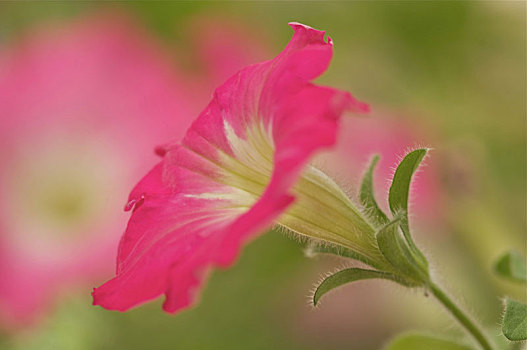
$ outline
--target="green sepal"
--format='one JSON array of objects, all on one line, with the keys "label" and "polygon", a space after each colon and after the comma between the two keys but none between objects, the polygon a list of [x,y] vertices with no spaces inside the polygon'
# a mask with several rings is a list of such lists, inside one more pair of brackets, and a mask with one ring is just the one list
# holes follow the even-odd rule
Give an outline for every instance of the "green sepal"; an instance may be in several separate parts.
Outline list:
[{"label": "green sepal", "polygon": [[527,340],[527,306],[526,304],[509,299],[506,299],[505,304],[505,311],[502,324],[502,329],[504,336],[508,339],[512,341],[522,341]]},{"label": "green sepal", "polygon": [[411,180],[413,175],[418,168],[421,162],[427,153],[427,149],[417,149],[407,154],[398,166],[394,175],[389,192],[389,203],[391,212],[395,214],[401,210],[408,211],[408,203]]},{"label": "green sepal", "polygon": [[345,247],[341,246],[326,244],[322,244],[314,242],[310,242],[305,249],[304,252],[307,257],[311,257],[318,254],[328,254],[335,255],[340,257],[353,259],[361,262],[375,268],[382,269],[380,265],[371,259],[364,256],[359,253]]},{"label": "green sepal", "polygon": [[381,226],[389,222],[389,220],[385,213],[381,210],[376,201],[374,193],[373,178],[373,173],[377,163],[380,159],[380,155],[375,155],[372,159],[368,168],[366,172],[363,177],[360,192],[360,200],[366,212],[372,220],[376,225]]},{"label": "green sepal", "polygon": [[527,260],[519,253],[515,251],[510,251],[505,254],[498,260],[494,266],[495,272],[501,276],[519,282],[527,282]]},{"label": "green sepal", "polygon": [[413,333],[408,333],[397,336],[386,346],[385,350],[457,350],[475,350],[474,348],[456,341],[425,334]]},{"label": "green sepal", "polygon": [[404,213],[400,226],[403,233],[404,237],[407,242],[410,249],[416,260],[423,270],[428,270],[428,262],[424,256],[417,247],[412,238],[410,233],[408,215],[408,202],[411,182],[412,178],[428,151],[428,149],[421,148],[413,151],[407,154],[398,166],[395,172],[389,192],[389,203],[390,209],[393,215],[397,215],[402,212]]},{"label": "green sepal", "polygon": [[376,235],[378,246],[381,252],[397,272],[415,282],[415,285],[423,285],[429,280],[428,275],[428,270],[423,270],[420,265],[416,260],[404,238],[400,234],[398,229],[402,220],[401,217],[405,214],[399,214],[395,219],[380,229]]},{"label": "green sepal", "polygon": [[406,285],[405,280],[393,274],[379,271],[359,268],[349,268],[337,272],[327,277],[317,286],[313,295],[313,305],[317,305],[321,297],[330,291],[342,285],[356,281],[368,279],[384,279],[399,283],[400,284]]}]

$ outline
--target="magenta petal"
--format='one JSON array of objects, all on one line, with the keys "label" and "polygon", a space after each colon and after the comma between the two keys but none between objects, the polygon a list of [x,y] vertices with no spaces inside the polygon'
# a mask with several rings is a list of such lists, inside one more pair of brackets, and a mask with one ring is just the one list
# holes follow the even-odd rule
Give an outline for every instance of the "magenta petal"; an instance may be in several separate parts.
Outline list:
[{"label": "magenta petal", "polygon": [[275,59],[244,68],[217,89],[212,100],[186,133],[181,145],[168,148],[163,160],[136,186],[130,197],[132,204],[142,201],[135,209],[120,244],[116,277],[93,291],[94,303],[109,309],[124,310],[163,294],[167,297],[163,307],[167,312],[175,312],[192,304],[210,268],[230,266],[236,258],[242,245],[270,227],[295,199],[292,189],[313,153],[320,149],[334,145],[340,116],[346,111],[366,112],[368,107],[354,99],[350,94],[330,88],[313,85],[310,81],[326,70],[332,55],[332,41],[324,41],[324,32],[293,22],[294,36],[286,47]]}]

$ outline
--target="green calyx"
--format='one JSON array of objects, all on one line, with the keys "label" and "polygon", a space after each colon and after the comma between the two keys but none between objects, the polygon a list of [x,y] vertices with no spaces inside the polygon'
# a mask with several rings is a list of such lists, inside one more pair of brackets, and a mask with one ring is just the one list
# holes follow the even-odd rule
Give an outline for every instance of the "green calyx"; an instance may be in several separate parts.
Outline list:
[{"label": "green calyx", "polygon": [[[373,262],[357,257],[356,252],[339,249],[327,248],[319,251],[357,259],[370,266],[367,268],[350,268],[342,270],[328,276],[317,286],[313,295],[313,304],[317,305],[323,295],[344,284],[367,279],[382,279],[391,281],[406,287],[421,287],[431,293],[473,338],[483,350],[494,350],[492,343],[478,325],[436,284],[430,279],[428,262],[411,237],[408,215],[408,202],[410,186],[413,175],[426,155],[428,149],[417,149],[407,154],[396,169],[390,189],[388,198],[391,215],[385,214],[377,204],[373,190],[373,172],[379,157],[375,156],[362,181],[360,200],[368,222],[375,232],[376,247],[383,257]],[[527,307],[521,303],[508,300],[503,323],[503,333],[508,339],[516,341],[527,338],[525,318]],[[525,264],[517,255],[509,254],[500,259],[495,268],[498,273],[518,281],[525,280]],[[434,339],[417,339],[417,346],[427,346],[433,344],[443,348],[462,349],[457,344]],[[416,339],[409,339],[410,343]],[[408,344],[403,344],[405,349]]]},{"label": "green calyx", "polygon": [[375,229],[375,238],[378,249],[382,254],[382,264],[362,259],[361,256],[350,250],[342,247],[331,247],[310,246],[310,253],[329,253],[358,260],[372,267],[367,269],[355,268],[345,269],[328,276],[318,285],[313,296],[313,304],[317,304],[322,296],[331,290],[347,283],[367,279],[381,279],[390,280],[407,287],[426,287],[430,284],[428,262],[416,245],[411,236],[408,215],[408,202],[411,179],[428,150],[424,149],[417,149],[407,154],[398,166],[394,175],[388,198],[391,214],[391,218],[380,208],[376,201],[373,188],[373,175],[375,167],[379,160],[379,156],[374,156],[363,178],[360,193],[360,202],[370,224]]}]

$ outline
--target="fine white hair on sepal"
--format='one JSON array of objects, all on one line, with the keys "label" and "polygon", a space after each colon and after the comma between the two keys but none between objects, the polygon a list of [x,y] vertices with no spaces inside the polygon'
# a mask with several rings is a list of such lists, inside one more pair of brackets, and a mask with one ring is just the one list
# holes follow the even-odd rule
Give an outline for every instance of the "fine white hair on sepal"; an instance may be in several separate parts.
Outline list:
[{"label": "fine white hair on sepal", "polygon": [[507,296],[502,296],[504,297],[499,297],[499,299],[502,305],[502,307],[500,311],[500,316],[497,322],[498,327],[499,331],[498,330],[498,335],[503,336],[505,337],[502,327],[503,324],[506,311],[506,302],[509,297]]},{"label": "fine white hair on sepal", "polygon": [[[346,269],[358,267],[354,260],[350,260],[340,264],[338,267],[334,267],[331,271],[326,272],[320,275],[317,281],[313,285],[308,294],[308,303],[313,309],[317,309],[321,303],[321,298],[315,306],[314,301],[315,294],[318,289],[325,279],[337,273]],[[335,288],[328,292],[333,294],[336,289],[340,289],[339,287]]]},{"label": "fine white hair on sepal", "polygon": [[[421,162],[419,166],[420,168],[424,163],[425,165],[425,161],[429,156],[429,152],[433,150],[433,149],[434,148],[417,145],[413,146],[415,147],[407,147],[403,153],[396,156],[397,159],[395,164],[390,165],[390,169],[389,178],[386,180],[391,183],[395,174],[396,170],[398,166],[407,155],[412,152],[419,149],[425,149],[427,152]],[[420,169],[418,167],[418,169],[416,171]]]},{"label": "fine white hair on sepal", "polygon": [[401,219],[408,215],[408,212],[404,209],[399,208],[393,215],[394,216],[394,220],[397,219]]},{"label": "fine white hair on sepal", "polygon": [[321,247],[322,248],[332,248],[338,253],[344,253],[345,248],[336,244],[326,241],[318,239],[312,238],[308,238],[306,243],[306,247],[304,251],[305,256],[309,258],[314,258],[318,256],[323,255],[336,258],[340,260],[343,259],[347,259],[346,257],[324,252],[317,252],[317,248]]},{"label": "fine white hair on sepal", "polygon": [[311,240],[312,238],[309,237],[305,235],[300,234],[282,225],[278,224],[274,224],[272,228],[272,229],[290,239],[299,243],[300,244],[305,244]]},{"label": "fine white hair on sepal", "polygon": [[[377,221],[375,209],[371,208],[372,209],[366,208],[362,205],[359,206],[359,211],[370,226],[377,230],[381,228]],[[380,204],[379,207],[381,207]]]},{"label": "fine white hair on sepal", "polygon": [[286,227],[276,223],[273,227],[273,230],[298,243],[304,246],[303,250],[304,254],[307,258],[315,258],[321,255],[332,257],[339,259],[345,258],[331,254],[321,253],[316,252],[316,247],[336,248],[338,250],[343,248],[333,243],[315,238],[304,235],[296,232]]},{"label": "fine white hair on sepal", "polygon": [[429,153],[434,148],[425,146],[417,144],[412,147],[407,147],[403,154],[397,155],[397,162],[390,167],[390,176],[387,181],[389,185],[388,188],[388,193],[386,198],[389,198],[389,191],[396,171],[398,166],[407,155],[416,150],[421,149],[425,149],[427,152],[414,172],[411,179],[410,183],[408,199],[407,213],[406,213],[409,219],[413,219],[414,215],[413,207],[415,206],[416,198],[416,192],[414,189],[416,181],[419,177],[421,173],[427,165],[426,161],[429,157]]}]

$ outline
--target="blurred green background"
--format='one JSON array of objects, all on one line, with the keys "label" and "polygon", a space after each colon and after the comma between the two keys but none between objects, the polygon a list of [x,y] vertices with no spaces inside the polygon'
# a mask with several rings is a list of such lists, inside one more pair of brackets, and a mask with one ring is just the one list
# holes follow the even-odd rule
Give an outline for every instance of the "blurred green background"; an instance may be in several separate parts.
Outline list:
[{"label": "blurred green background", "polygon": [[[526,246],[526,4],[522,1],[426,1],[382,2],[222,2],[40,3],[0,3],[0,44],[10,43],[39,22],[68,20],[87,12],[123,8],[141,20],[154,36],[158,36],[169,50],[184,46],[186,38],[182,34],[186,18],[203,14],[228,17],[254,27],[269,39],[276,54],[292,36],[287,22],[296,21],[327,31],[336,43],[334,60],[329,70],[319,81],[348,90],[373,106],[404,113],[411,120],[424,124],[437,135],[434,156],[440,161],[446,208],[439,225],[423,226],[414,235],[431,260],[436,273],[448,289],[461,296],[467,307],[490,327],[496,326],[501,310],[499,297],[505,294],[525,300],[525,289],[492,277],[491,264],[501,253],[512,247],[525,254]],[[321,274],[342,265],[341,261],[331,258],[306,259],[297,242],[271,231],[245,248],[239,261],[231,270],[214,272],[196,308],[174,316],[162,313],[159,300],[126,313],[111,312],[91,306],[90,290],[77,290],[65,295],[57,310],[38,326],[13,335],[0,335],[0,349],[379,349],[392,336],[409,328],[460,334],[443,311],[419,291],[412,293],[385,282],[372,281],[344,287],[327,297],[318,309],[312,309],[307,302],[309,291]],[[463,184],[455,180],[458,175],[464,178]]]}]

